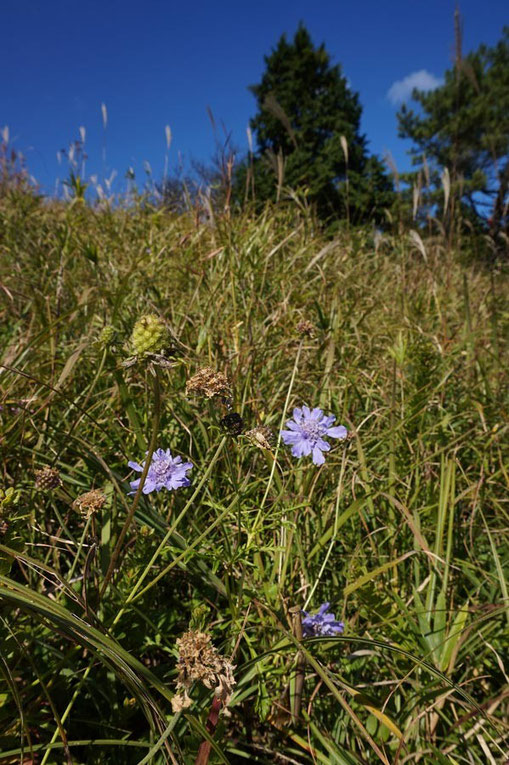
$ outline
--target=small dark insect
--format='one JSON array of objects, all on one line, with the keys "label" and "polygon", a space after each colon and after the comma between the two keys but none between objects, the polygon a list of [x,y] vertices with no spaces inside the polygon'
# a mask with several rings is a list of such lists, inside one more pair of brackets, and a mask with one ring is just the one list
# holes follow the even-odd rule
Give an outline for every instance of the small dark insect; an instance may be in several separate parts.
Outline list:
[{"label": "small dark insect", "polygon": [[243,432],[244,426],[244,422],[241,416],[236,412],[231,412],[222,418],[220,422],[220,426],[230,435],[234,437],[238,436]]}]

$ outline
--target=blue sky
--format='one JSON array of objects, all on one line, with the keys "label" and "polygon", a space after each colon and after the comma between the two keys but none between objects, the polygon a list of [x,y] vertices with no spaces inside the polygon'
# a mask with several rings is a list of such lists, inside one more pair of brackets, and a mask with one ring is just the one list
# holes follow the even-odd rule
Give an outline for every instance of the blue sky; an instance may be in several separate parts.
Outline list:
[{"label": "blue sky", "polygon": [[[140,182],[143,178],[143,162],[149,161],[155,177],[163,176],[166,149],[165,126],[171,126],[170,168],[176,165],[180,154],[185,161],[209,159],[214,149],[214,137],[206,108],[210,107],[219,126],[223,122],[239,149],[247,148],[246,129],[256,103],[246,87],[261,80],[265,57],[284,31],[291,37],[301,19],[309,29],[315,44],[324,42],[335,63],[340,63],[353,89],[359,93],[363,108],[362,129],[369,139],[371,151],[381,155],[389,149],[401,170],[408,166],[407,143],[397,138],[396,99],[402,97],[414,81],[432,86],[452,64],[454,0],[276,0],[245,3],[228,0],[181,2],[165,0],[1,0],[2,43],[0,47],[0,129],[7,124],[13,145],[25,153],[29,169],[46,191],[53,191],[56,179],[66,177],[66,165],[59,166],[56,153],[78,137],[81,125],[86,129],[87,173],[118,172],[117,190],[121,188],[126,170],[132,165]],[[509,23],[507,0],[461,0],[464,52],[498,40],[504,23]],[[105,103],[109,122],[104,133],[100,104]]]}]

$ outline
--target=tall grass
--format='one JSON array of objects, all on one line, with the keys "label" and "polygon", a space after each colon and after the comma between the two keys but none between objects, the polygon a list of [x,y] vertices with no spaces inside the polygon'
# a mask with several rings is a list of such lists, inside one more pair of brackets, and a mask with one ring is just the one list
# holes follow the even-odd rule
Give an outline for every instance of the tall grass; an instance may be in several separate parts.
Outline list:
[{"label": "tall grass", "polygon": [[[0,595],[0,762],[81,763],[245,762],[318,763],[499,763],[507,746],[508,677],[502,661],[507,647],[507,421],[504,276],[461,264],[461,254],[439,237],[376,235],[361,228],[325,241],[311,215],[302,206],[267,208],[260,217],[245,213],[204,223],[197,216],[174,216],[146,205],[98,212],[81,204],[44,203],[21,191],[0,198],[0,285],[2,292],[0,411],[3,492],[2,519]],[[210,634],[218,651],[234,663],[236,684],[227,715],[214,715],[214,691],[197,683],[191,690],[192,706],[173,714],[178,640],[190,627]],[[332,413],[350,430],[347,442],[335,443],[323,467],[293,457],[277,436],[293,407],[306,403]],[[191,487],[130,497],[128,460],[141,461],[150,444],[193,461]],[[244,419],[244,431],[266,425],[276,436],[271,449],[258,449],[245,435],[229,436],[219,424],[229,409],[219,401],[186,395],[186,381],[203,366],[224,373],[232,383],[233,409]],[[143,360],[125,367],[132,327],[142,314],[159,314],[172,330],[172,366],[154,371]],[[342,636],[301,639],[300,609],[314,613],[325,600],[346,628]],[[108,501],[88,519],[76,509],[75,498],[92,489],[102,489]],[[46,492],[36,487],[35,470],[58,469],[62,485]],[[301,335],[295,328],[306,319],[313,332]]]}]

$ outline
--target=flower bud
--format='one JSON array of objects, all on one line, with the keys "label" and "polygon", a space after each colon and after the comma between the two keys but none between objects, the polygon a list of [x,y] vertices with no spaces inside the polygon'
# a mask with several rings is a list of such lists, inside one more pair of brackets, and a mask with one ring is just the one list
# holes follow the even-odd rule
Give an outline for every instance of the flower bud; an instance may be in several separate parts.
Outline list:
[{"label": "flower bud", "polygon": [[101,331],[98,338],[98,344],[104,348],[107,348],[111,346],[113,342],[116,332],[115,328],[110,325],[106,325]]},{"label": "flower bud", "polygon": [[135,352],[138,356],[142,356],[148,353],[157,353],[162,351],[166,347],[168,336],[168,332],[166,324],[161,318],[154,314],[148,314],[141,317],[135,324],[131,337],[131,341]]}]

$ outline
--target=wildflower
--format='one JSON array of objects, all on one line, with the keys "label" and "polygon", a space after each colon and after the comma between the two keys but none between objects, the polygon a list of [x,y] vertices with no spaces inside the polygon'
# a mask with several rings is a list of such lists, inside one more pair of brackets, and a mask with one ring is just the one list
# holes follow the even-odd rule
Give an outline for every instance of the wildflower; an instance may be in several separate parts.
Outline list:
[{"label": "wildflower", "polygon": [[161,318],[154,314],[148,314],[141,317],[135,324],[131,337],[132,345],[137,356],[143,356],[146,354],[157,354],[164,350],[167,344],[168,338],[168,332],[166,324]]},{"label": "wildflower", "polygon": [[201,369],[187,381],[186,389],[187,396],[191,393],[202,395],[209,399],[218,396],[231,402],[232,393],[230,384],[226,376],[220,372],[216,372],[208,366]]},{"label": "wildflower", "polygon": [[287,430],[281,430],[281,436],[284,443],[292,446],[292,456],[299,457],[312,455],[314,465],[322,465],[325,461],[322,451],[330,451],[330,445],[323,437],[330,437],[338,439],[346,439],[348,430],[343,426],[331,427],[337,418],[333,415],[325,416],[322,410],[318,408],[310,409],[306,406],[293,409],[293,419],[286,422]]},{"label": "wildflower", "polygon": [[210,689],[214,688],[215,696],[219,698],[225,706],[229,703],[236,682],[233,675],[234,665],[227,659],[219,654],[216,648],[212,645],[210,635],[196,630],[190,630],[177,640],[178,654],[178,664],[177,693],[172,700],[172,708],[175,713],[190,706],[192,701],[188,694],[188,690],[194,682],[198,681]]},{"label": "wildflower", "polygon": [[220,420],[220,424],[223,429],[231,436],[235,437],[241,434],[243,430],[244,426],[244,422],[240,414],[236,412],[231,412],[225,416]]},{"label": "wildflower", "polygon": [[[153,454],[144,485],[142,490],[145,495],[154,491],[158,492],[163,488],[173,490],[190,485],[190,481],[186,474],[193,466],[191,462],[183,462],[180,456],[172,457],[170,450],[157,449]],[[138,472],[142,472],[146,463],[144,461],[141,466],[137,462],[129,461],[128,466]],[[137,479],[129,484],[134,493],[138,488],[141,479]]]},{"label": "wildflower", "polygon": [[274,436],[270,428],[266,426],[259,426],[248,431],[245,435],[254,446],[271,451],[273,447],[274,440]]},{"label": "wildflower", "polygon": [[327,601],[320,606],[319,611],[315,614],[310,614],[305,611],[301,613],[306,617],[302,619],[302,623],[303,635],[306,637],[321,636],[332,636],[338,634],[342,634],[344,630],[344,623],[336,621],[333,613],[328,613],[330,605]]},{"label": "wildflower", "polygon": [[107,498],[101,490],[95,489],[97,490],[92,490],[81,495],[73,502],[73,508],[85,515],[86,519],[90,518],[94,513],[102,509],[107,500]]},{"label": "wildflower", "polygon": [[46,467],[35,471],[35,484],[36,488],[47,491],[58,488],[58,487],[62,486],[62,482],[60,478],[58,470],[50,467]]}]

